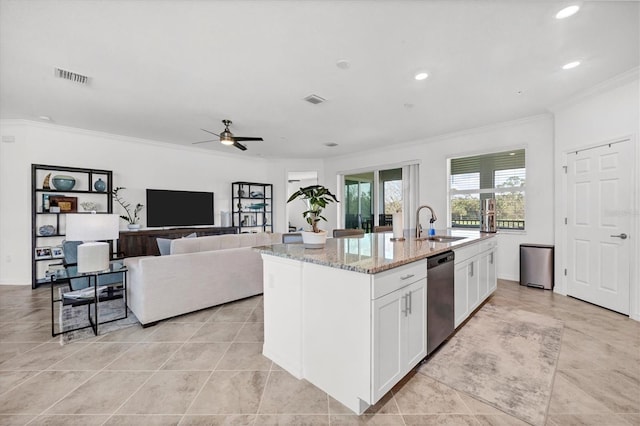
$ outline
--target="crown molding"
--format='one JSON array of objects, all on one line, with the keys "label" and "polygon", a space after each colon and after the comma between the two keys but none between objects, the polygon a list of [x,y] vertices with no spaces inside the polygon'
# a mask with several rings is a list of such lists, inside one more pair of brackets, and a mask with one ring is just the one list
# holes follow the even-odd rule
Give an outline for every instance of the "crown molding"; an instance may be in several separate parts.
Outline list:
[{"label": "crown molding", "polygon": [[55,131],[62,131],[77,134],[103,138],[121,142],[152,146],[154,147],[181,151],[196,152],[200,154],[209,155],[220,157],[249,160],[261,162],[268,161],[266,158],[253,156],[245,156],[238,154],[228,153],[183,145],[133,137],[92,130],[62,125],[54,123],[49,123],[26,119],[0,119],[0,129],[7,125],[35,127]]},{"label": "crown molding", "polygon": [[563,101],[548,107],[549,111],[554,113],[590,99],[603,93],[636,81],[640,80],[640,67],[635,67],[612,78],[597,84],[585,90],[575,93],[569,98]]}]

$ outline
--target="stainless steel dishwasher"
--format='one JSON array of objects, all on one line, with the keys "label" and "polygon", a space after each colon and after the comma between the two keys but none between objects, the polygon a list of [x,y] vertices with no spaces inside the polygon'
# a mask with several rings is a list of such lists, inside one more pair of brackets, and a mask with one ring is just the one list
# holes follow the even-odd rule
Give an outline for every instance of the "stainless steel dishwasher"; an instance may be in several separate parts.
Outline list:
[{"label": "stainless steel dishwasher", "polygon": [[430,354],[454,332],[454,252],[449,251],[444,253],[428,258],[427,267],[427,354]]}]

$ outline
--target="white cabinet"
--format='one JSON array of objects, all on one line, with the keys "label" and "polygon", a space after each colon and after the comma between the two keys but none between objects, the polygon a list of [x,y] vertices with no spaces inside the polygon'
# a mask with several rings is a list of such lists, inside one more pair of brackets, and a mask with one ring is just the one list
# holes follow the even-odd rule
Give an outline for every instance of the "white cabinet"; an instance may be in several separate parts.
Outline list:
[{"label": "white cabinet", "polygon": [[489,289],[488,294],[492,294],[497,288],[497,262],[496,258],[497,254],[497,249],[495,249],[490,252],[489,263],[489,272],[488,277]]},{"label": "white cabinet", "polygon": [[302,369],[302,289],[300,284],[302,279],[302,263],[293,260],[270,256],[263,264],[264,300],[264,340],[263,353],[297,378],[303,378]]},{"label": "white cabinet", "polygon": [[455,266],[454,281],[454,311],[455,319],[454,324],[457,328],[480,303],[478,263],[477,256],[460,262],[456,262]]},{"label": "white cabinet", "polygon": [[474,310],[496,289],[496,267],[495,254],[497,250],[497,242],[494,237],[482,242],[455,250],[454,299],[454,313],[455,319],[454,324],[456,328],[469,317]]},{"label": "white cabinet", "polygon": [[494,248],[488,251],[481,253],[479,261],[479,268],[480,298],[483,300],[497,288],[496,263],[496,252],[498,251]]},{"label": "white cabinet", "polygon": [[[372,368],[373,384],[372,395],[373,401],[377,401],[386,393],[420,361],[426,354],[426,279],[422,278],[415,282],[372,301],[373,325],[372,329],[373,343],[373,353]],[[427,265],[421,265],[426,270]]]}]

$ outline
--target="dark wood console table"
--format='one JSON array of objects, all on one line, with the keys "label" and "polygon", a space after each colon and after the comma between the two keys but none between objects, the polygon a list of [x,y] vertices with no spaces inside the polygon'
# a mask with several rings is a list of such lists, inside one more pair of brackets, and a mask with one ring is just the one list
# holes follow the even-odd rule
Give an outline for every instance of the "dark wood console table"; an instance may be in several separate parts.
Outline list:
[{"label": "dark wood console table", "polygon": [[228,234],[234,234],[238,233],[238,227],[216,227],[188,228],[154,229],[134,231],[123,231],[119,232],[118,250],[125,257],[129,257],[149,255],[161,255],[156,242],[156,238],[165,238],[172,239],[181,238],[195,232],[198,237],[202,236]]}]

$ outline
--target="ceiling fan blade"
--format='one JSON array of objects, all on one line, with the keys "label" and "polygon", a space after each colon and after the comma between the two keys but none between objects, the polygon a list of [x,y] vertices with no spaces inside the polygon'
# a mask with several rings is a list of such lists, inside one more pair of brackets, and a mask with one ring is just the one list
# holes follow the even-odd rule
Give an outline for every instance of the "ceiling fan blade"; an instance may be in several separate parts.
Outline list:
[{"label": "ceiling fan blade", "polygon": [[246,146],[245,146],[241,144],[236,141],[232,145],[239,149],[243,151],[247,150]]},{"label": "ceiling fan blade", "polygon": [[259,137],[245,137],[235,136],[232,138],[236,141],[263,141],[263,138]]},{"label": "ceiling fan blade", "polygon": [[200,144],[204,143],[217,142],[217,140],[207,140],[203,141],[194,142],[191,144]]},{"label": "ceiling fan blade", "polygon": [[214,135],[219,137],[219,135],[210,131],[209,131],[205,129],[200,129],[206,132]]}]

